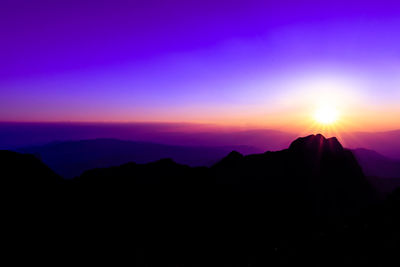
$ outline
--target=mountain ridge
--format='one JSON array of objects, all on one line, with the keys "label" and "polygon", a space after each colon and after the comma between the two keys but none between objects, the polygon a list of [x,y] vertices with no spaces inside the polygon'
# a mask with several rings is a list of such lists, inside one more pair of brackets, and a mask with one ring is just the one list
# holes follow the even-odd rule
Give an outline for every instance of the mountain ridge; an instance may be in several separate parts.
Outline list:
[{"label": "mountain ridge", "polygon": [[127,162],[146,163],[169,157],[180,163],[192,166],[210,166],[227,154],[233,149],[237,149],[246,154],[258,151],[256,148],[245,146],[207,147],[185,146],[177,146],[145,142],[123,140],[107,138],[94,139],[75,141],[58,141],[42,146],[36,146],[17,149],[15,151],[23,153],[27,153],[36,155],[44,162],[55,171],[66,178],[72,178],[81,175],[84,171],[89,170],[94,168],[118,166]]},{"label": "mountain ridge", "polygon": [[[47,170],[29,175],[31,169],[24,166],[21,158],[28,157],[42,167],[42,162],[32,156],[0,151],[0,156],[18,155],[12,164],[8,161],[0,161],[0,170],[9,169],[8,180],[26,175],[19,183],[8,184],[5,188],[6,205],[12,212],[10,216],[4,216],[14,220],[7,229],[15,229],[9,240],[44,240],[47,245],[45,251],[60,259],[78,259],[78,254],[103,260],[108,255],[118,255],[132,258],[132,252],[150,266],[170,266],[174,264],[220,266],[224,263],[233,266],[248,266],[250,262],[278,265],[284,263],[295,265],[302,263],[315,266],[328,265],[337,266],[344,262],[381,265],[397,258],[396,237],[399,220],[396,216],[398,212],[400,191],[395,192],[385,200],[378,199],[351,151],[336,144],[336,140],[313,135],[294,141],[294,145],[284,150],[244,156],[237,152],[232,152],[211,167],[195,167],[179,164],[168,158],[145,164],[127,163],[116,167],[93,169],[74,179],[64,180]],[[53,177],[54,183],[33,183],[38,179],[35,175]],[[30,181],[26,190],[21,190],[21,185],[26,181]]]}]

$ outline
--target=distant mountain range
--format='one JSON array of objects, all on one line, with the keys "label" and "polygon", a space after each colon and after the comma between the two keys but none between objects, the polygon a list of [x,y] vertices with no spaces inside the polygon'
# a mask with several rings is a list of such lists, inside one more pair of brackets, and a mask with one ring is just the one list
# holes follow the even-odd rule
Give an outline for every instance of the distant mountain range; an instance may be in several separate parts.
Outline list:
[{"label": "distant mountain range", "polygon": [[360,148],[358,149],[353,149],[352,151],[360,165],[361,165],[364,172],[366,176],[371,176],[385,178],[400,178],[400,160],[391,159],[380,154],[372,150]]},{"label": "distant mountain range", "polygon": [[375,151],[389,158],[400,160],[400,130],[393,130],[395,131],[377,132],[364,132],[344,133],[339,136],[342,142],[346,147],[354,149],[357,148],[363,148]]},{"label": "distant mountain range", "polygon": [[[224,128],[211,125],[207,125],[168,123],[6,123],[2,122],[0,126],[0,149],[17,149],[22,147],[41,146],[56,141],[62,142],[99,139],[113,139],[178,146],[203,147],[227,147],[244,146],[256,148],[257,152],[266,151],[274,151],[287,148],[293,139],[308,133],[293,133],[267,129],[256,129]],[[346,147],[351,149],[362,148],[373,150],[387,157],[400,160],[400,130],[395,131],[369,133],[365,132],[341,133],[338,137],[341,143]]]},{"label": "distant mountain range", "polygon": [[242,153],[247,154],[260,152],[257,148],[246,146],[208,147],[176,146],[143,142],[125,141],[113,139],[96,139],[90,140],[55,142],[46,145],[29,147],[14,150],[21,153],[27,153],[35,155],[58,174],[66,178],[72,178],[81,174],[87,170],[95,168],[117,166],[129,162],[142,163],[146,163],[165,158],[169,158],[181,164],[186,164],[192,166],[211,166],[234,149]]},{"label": "distant mountain range", "polygon": [[377,190],[385,194],[392,192],[395,189],[400,187],[400,160],[394,160],[386,157],[374,151],[365,149],[353,149],[352,151],[358,162],[362,168],[364,173]]},{"label": "distant mountain range", "polygon": [[205,125],[168,123],[0,123],[0,149],[13,149],[30,146],[41,146],[56,141],[62,142],[67,141],[74,141],[100,139],[113,139],[178,146],[203,147],[226,147],[243,146],[256,147],[259,151],[270,150],[279,150],[287,147],[297,135],[275,130],[264,129],[256,130],[246,130],[226,128],[221,129],[214,126]]}]

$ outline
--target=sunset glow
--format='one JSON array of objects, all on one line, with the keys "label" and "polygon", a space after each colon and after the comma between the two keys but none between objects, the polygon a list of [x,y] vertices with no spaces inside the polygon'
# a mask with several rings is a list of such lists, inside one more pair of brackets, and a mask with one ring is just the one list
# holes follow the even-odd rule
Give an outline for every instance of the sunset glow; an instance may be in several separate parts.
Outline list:
[{"label": "sunset glow", "polygon": [[[307,131],[312,126],[333,126],[341,131],[386,131],[400,128],[400,63],[399,6],[394,0],[387,3],[369,1],[358,4],[338,0],[328,4],[323,1],[281,3],[277,1],[239,1],[235,4],[205,0],[198,5],[188,1],[163,2],[148,0],[139,5],[118,1],[88,1],[87,6],[80,1],[70,0],[66,6],[56,1],[45,7],[28,0],[21,6],[11,1],[3,8],[4,14],[0,19],[3,25],[11,25],[2,32],[3,59],[0,68],[0,121],[13,122],[93,122],[110,123],[151,122],[209,124],[221,126],[273,129],[297,132]],[[90,5],[91,15],[86,11]]]},{"label": "sunset glow", "polygon": [[338,119],[339,114],[336,108],[328,105],[324,106],[319,107],[315,112],[314,117],[314,118],[317,122],[321,124],[328,125],[336,123]]}]

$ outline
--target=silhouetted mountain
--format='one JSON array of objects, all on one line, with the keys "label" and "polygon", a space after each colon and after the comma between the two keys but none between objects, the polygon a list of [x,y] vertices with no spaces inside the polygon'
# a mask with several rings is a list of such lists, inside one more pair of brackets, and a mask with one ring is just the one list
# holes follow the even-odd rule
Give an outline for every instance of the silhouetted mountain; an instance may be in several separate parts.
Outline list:
[{"label": "silhouetted mountain", "polygon": [[140,184],[147,185],[163,185],[166,191],[176,192],[177,188],[182,191],[195,188],[199,189],[213,184],[229,186],[240,192],[259,192],[271,201],[275,200],[281,203],[280,208],[287,211],[308,213],[318,215],[349,215],[358,213],[374,201],[375,193],[364,176],[361,169],[351,152],[343,148],[336,138],[325,139],[322,135],[313,135],[297,139],[286,150],[243,156],[237,152],[232,152],[211,168],[193,168],[175,163],[171,160],[163,160],[148,164],[126,164],[118,167],[98,169],[86,172],[74,181],[79,183],[96,185],[104,184],[108,187],[115,187],[134,188]]},{"label": "silhouetted mountain", "polygon": [[[315,208],[319,213],[340,212],[348,212],[352,213],[364,203],[370,203],[374,194],[369,184],[365,179],[361,170],[351,152],[343,148],[336,138],[325,139],[322,135],[312,135],[307,137],[298,139],[291,144],[289,149],[276,152],[267,152],[263,154],[256,154],[243,157],[232,153],[222,160],[212,168],[217,170],[217,180],[227,182],[232,181],[239,182],[241,188],[250,188],[265,191],[277,198],[291,199],[287,194],[297,194],[297,204],[301,199],[308,202],[306,206]],[[230,177],[225,177],[228,172]],[[335,207],[330,210],[331,205]]]},{"label": "silhouetted mountain", "polygon": [[175,146],[141,142],[125,141],[113,139],[96,139],[92,140],[71,141],[63,142],[54,142],[46,145],[16,149],[18,152],[34,154],[40,158],[47,165],[60,175],[66,178],[72,178],[78,176],[87,170],[95,168],[102,168],[120,165],[129,162],[146,163],[158,160],[162,158],[170,158],[179,163],[194,166],[210,166],[216,162],[233,149],[237,149],[246,154],[253,153],[258,150],[254,148],[246,146],[216,147],[207,147]]},{"label": "silhouetted mountain", "polygon": [[22,154],[10,151],[0,150],[0,162],[1,184],[5,187],[12,185],[16,186],[17,185],[22,187],[37,186],[45,186],[54,184],[62,182],[62,178],[56,174],[49,168],[38,159],[32,155],[26,154]]},{"label": "silhouetted mountain", "polygon": [[[286,265],[337,266],[345,264],[359,265],[387,266],[397,262],[398,218],[400,207],[399,192],[395,192],[383,203],[377,198],[351,151],[343,148],[336,138],[327,139],[318,134],[295,140],[286,150],[244,156],[237,152],[232,152],[211,167],[190,167],[167,159],[145,164],[129,163],[116,167],[94,169],[85,172],[79,177],[59,183],[59,177],[55,175],[47,186],[40,182],[38,187],[31,183],[31,189],[40,188],[42,198],[47,197],[49,205],[36,205],[26,218],[25,211],[11,205],[17,211],[18,231],[11,231],[13,241],[40,240],[48,245],[37,250],[76,263],[80,257],[105,263],[109,259],[113,263],[119,260],[133,261],[140,266],[169,266],[173,265],[198,266],[235,266]],[[34,157],[14,153],[11,163],[24,170],[25,157]],[[36,201],[34,195],[15,192],[21,203]],[[38,177],[52,177],[53,172],[43,171],[31,173]],[[42,170],[43,163],[35,159],[35,168]],[[36,181],[36,177],[32,176],[27,181]],[[46,188],[54,192],[50,197]],[[19,175],[29,175],[23,171]]]}]

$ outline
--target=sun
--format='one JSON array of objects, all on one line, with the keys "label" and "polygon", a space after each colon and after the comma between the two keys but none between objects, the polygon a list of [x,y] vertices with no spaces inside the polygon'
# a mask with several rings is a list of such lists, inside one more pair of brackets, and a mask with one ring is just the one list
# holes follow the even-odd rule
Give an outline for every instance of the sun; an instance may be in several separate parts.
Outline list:
[{"label": "sun", "polygon": [[331,125],[337,122],[339,116],[339,112],[338,111],[335,107],[327,105],[325,105],[318,107],[315,111],[314,116],[314,120],[320,124],[327,125]]}]

